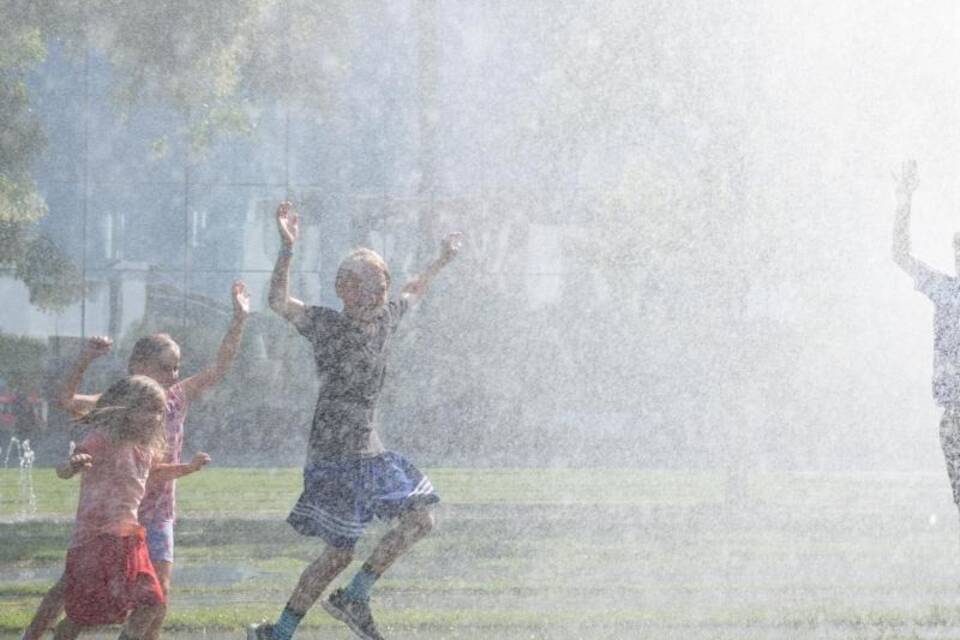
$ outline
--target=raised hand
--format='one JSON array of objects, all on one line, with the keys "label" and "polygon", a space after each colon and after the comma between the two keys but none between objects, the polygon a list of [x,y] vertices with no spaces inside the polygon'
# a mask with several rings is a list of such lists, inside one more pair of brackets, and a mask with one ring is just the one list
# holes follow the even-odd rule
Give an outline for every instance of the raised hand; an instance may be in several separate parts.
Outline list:
[{"label": "raised hand", "polygon": [[250,308],[250,296],[245,284],[242,280],[236,280],[233,284],[231,290],[234,318],[244,318],[249,314]]},{"label": "raised hand", "polygon": [[909,198],[917,188],[919,183],[917,164],[915,160],[908,160],[903,162],[900,174],[894,174],[897,184],[897,196]]},{"label": "raised hand", "polygon": [[111,338],[107,336],[93,336],[88,339],[85,344],[83,349],[82,356],[88,360],[92,360],[107,354],[111,349],[113,342]]},{"label": "raised hand", "polygon": [[276,217],[278,228],[282,242],[288,248],[292,247],[298,236],[299,220],[291,202],[285,201],[280,203],[276,211]]},{"label": "raised hand", "polygon": [[448,262],[451,260],[458,254],[462,247],[463,241],[463,233],[459,232],[454,232],[447,235],[442,242],[441,249],[441,260],[444,262]]}]

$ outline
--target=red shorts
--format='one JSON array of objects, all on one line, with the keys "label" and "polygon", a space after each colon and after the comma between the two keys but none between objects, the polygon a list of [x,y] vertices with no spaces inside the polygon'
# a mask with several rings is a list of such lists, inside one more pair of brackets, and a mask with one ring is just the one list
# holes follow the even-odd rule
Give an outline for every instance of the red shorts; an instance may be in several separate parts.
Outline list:
[{"label": "red shorts", "polygon": [[82,625],[118,624],[124,622],[129,612],[137,607],[161,605],[166,601],[149,557],[142,527],[135,534],[123,537],[104,534],[83,545],[69,549],[67,553],[65,573],[65,603],[66,615],[72,622]]}]

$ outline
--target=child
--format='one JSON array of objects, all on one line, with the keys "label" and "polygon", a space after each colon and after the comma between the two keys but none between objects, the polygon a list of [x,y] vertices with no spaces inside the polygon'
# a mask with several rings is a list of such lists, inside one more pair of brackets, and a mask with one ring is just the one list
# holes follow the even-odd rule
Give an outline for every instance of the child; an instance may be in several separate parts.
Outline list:
[{"label": "child", "polygon": [[66,617],[55,629],[55,640],[74,640],[82,630],[95,626],[127,622],[120,639],[143,639],[148,628],[162,619],[165,612],[165,597],[147,554],[143,530],[136,517],[149,478],[172,478],[175,465],[158,464],[164,449],[164,415],[166,395],[160,384],[145,376],[133,376],[116,382],[99,398],[95,407],[80,420],[93,428],[65,463],[57,468],[57,476],[66,479],[82,471],[77,513],[67,554],[63,583]]},{"label": "child", "polygon": [[894,226],[892,254],[894,262],[914,280],[915,288],[934,303],[934,353],[932,390],[935,401],[944,410],[939,425],[939,435],[955,506],[960,510],[960,325],[957,320],[960,309],[960,233],[954,235],[953,241],[956,275],[951,275],[935,270],[913,256],[911,252],[910,223],[912,196],[919,183],[916,161],[908,161],[903,164],[897,187],[897,203]]},{"label": "child", "polygon": [[298,231],[297,217],[288,203],[281,203],[276,214],[282,245],[271,280],[270,306],[312,343],[321,385],[309,439],[303,491],[287,520],[301,534],[320,537],[327,545],[319,557],[306,568],[276,623],[250,625],[247,640],[288,640],[301,620],[332,580],[351,563],[355,543],[373,517],[398,521],[396,526],[384,536],[348,587],[335,591],[322,605],[331,615],[347,624],[359,637],[374,640],[381,639],[369,610],[368,593],[375,580],[399,557],[433,528],[433,517],[427,507],[439,500],[429,480],[401,455],[385,450],[374,428],[376,405],[382,388],[390,340],[407,308],[424,294],[431,278],[458,253],[461,234],[452,234],[445,240],[441,256],[419,277],[404,287],[399,300],[387,302],[390,276],[382,257],[370,249],[357,249],[340,266],[335,282],[336,292],[343,304],[343,311],[306,305],[288,294],[288,269]]},{"label": "child", "polygon": [[[165,419],[166,447],[166,463],[176,464],[178,470],[171,478],[150,480],[139,513],[140,522],[146,528],[148,549],[164,594],[169,592],[173,559],[173,526],[175,518],[175,478],[197,471],[209,461],[209,455],[198,452],[189,464],[179,464],[183,441],[183,427],[189,403],[217,384],[230,368],[240,343],[244,324],[249,311],[249,296],[243,281],[237,281],[232,285],[233,319],[222,341],[215,363],[207,369],[183,380],[179,380],[180,348],[168,334],[155,334],[141,338],[135,345],[128,361],[128,370],[131,375],[146,375],[161,384],[167,392]],[[93,360],[107,353],[112,343],[108,337],[94,337],[89,340],[78,361],[59,390],[57,400],[60,407],[75,416],[82,416],[94,406],[100,396],[78,394],[77,389],[87,368]],[[46,594],[24,635],[22,640],[39,640],[44,632],[58,617],[63,605],[63,586],[61,580]],[[149,640],[159,638],[159,626],[155,626],[145,637]]]}]

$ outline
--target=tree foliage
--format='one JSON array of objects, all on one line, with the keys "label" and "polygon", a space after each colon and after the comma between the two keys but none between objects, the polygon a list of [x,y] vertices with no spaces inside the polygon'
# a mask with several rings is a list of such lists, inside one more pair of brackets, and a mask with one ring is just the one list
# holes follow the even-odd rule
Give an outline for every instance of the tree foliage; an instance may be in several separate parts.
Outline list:
[{"label": "tree foliage", "polygon": [[0,376],[10,388],[23,391],[37,388],[42,382],[48,353],[48,349],[44,341],[30,337],[13,335],[0,332]]},{"label": "tree foliage", "polygon": [[60,248],[46,234],[37,234],[27,242],[23,258],[16,263],[15,275],[28,286],[31,304],[43,310],[57,310],[75,302],[83,295],[84,285],[79,270]]},{"label": "tree foliage", "polygon": [[[42,198],[37,193],[30,172],[32,160],[43,150],[45,142],[38,119],[31,109],[25,76],[32,65],[43,59],[44,51],[42,31],[36,25],[22,24],[15,20],[6,20],[0,24],[0,120],[2,127],[0,138],[0,223],[33,222],[46,213]],[[0,249],[0,255],[6,256],[10,249]]]},{"label": "tree foliage", "polygon": [[[112,100],[118,119],[145,105],[162,104],[181,113],[182,126],[163,135],[188,140],[193,157],[200,157],[218,136],[248,133],[257,126],[257,101],[274,102],[280,97],[320,107],[327,103],[330,81],[342,77],[349,54],[343,50],[358,42],[348,16],[364,5],[342,1],[311,3],[303,0],[168,0],[160,3],[149,0],[0,0],[0,155],[0,266],[9,266],[30,288],[31,302],[45,309],[56,309],[75,302],[82,293],[77,270],[66,256],[35,224],[48,210],[31,174],[32,166],[47,144],[40,120],[30,104],[28,74],[45,58],[49,44],[55,41],[79,60],[92,55],[110,62]],[[164,152],[165,144],[159,139],[153,147],[154,154]]]}]

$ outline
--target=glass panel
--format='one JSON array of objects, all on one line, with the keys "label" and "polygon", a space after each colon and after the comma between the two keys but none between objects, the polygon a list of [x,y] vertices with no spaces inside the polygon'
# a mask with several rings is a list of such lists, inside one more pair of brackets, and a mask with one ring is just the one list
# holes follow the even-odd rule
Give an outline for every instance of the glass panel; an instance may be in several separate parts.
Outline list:
[{"label": "glass panel", "polygon": [[284,197],[284,189],[278,186],[192,185],[190,195],[187,240],[191,272],[210,271],[230,274],[243,270],[271,270],[280,244],[275,219],[275,210]]}]

